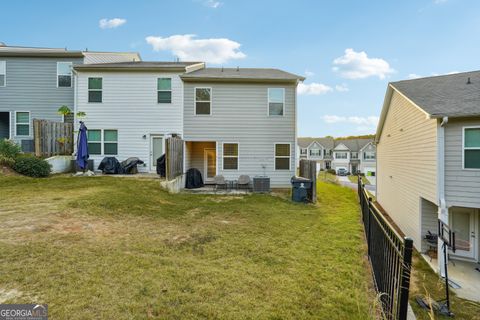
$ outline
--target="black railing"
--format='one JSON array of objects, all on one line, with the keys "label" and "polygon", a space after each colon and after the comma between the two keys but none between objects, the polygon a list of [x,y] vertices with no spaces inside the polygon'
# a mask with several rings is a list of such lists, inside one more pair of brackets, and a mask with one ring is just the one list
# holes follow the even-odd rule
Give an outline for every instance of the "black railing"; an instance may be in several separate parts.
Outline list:
[{"label": "black railing", "polygon": [[368,248],[368,254],[373,273],[375,285],[381,304],[383,315],[386,319],[403,320],[407,319],[408,302],[412,253],[413,240],[409,238],[400,236],[399,234],[391,225],[373,202],[371,197],[366,191],[362,182],[361,177],[359,177],[358,184],[358,192]]}]

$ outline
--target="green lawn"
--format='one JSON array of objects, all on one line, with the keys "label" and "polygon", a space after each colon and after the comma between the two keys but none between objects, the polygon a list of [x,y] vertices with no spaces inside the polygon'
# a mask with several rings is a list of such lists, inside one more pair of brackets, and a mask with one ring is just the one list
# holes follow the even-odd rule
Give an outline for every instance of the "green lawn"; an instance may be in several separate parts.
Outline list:
[{"label": "green lawn", "polygon": [[[354,183],[358,183],[358,176],[356,175],[348,175],[348,179],[352,182]],[[362,180],[365,185],[369,185],[371,184],[368,179],[368,178],[364,176],[363,178],[362,176]]]},{"label": "green lawn", "polygon": [[371,288],[371,278],[365,256],[366,252],[355,193],[350,189],[319,181],[319,202],[317,206],[292,203],[285,199],[268,195],[220,196],[182,194],[170,195],[160,189],[158,180],[103,177],[90,178],[58,176],[46,179],[32,179],[20,177],[0,177],[1,206],[0,211],[0,303],[48,303],[50,319],[141,319],[148,318],[171,319],[308,319],[370,319],[375,315],[376,297]]}]

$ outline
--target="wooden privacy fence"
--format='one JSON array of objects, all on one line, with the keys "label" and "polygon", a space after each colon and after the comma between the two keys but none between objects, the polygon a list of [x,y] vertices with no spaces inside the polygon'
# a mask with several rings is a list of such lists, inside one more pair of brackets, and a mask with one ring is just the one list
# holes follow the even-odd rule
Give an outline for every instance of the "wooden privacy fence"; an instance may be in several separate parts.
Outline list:
[{"label": "wooden privacy fence", "polygon": [[361,177],[358,178],[358,193],[367,243],[368,251],[368,256],[372,269],[375,286],[380,298],[383,315],[382,319],[393,320],[407,320],[407,315],[413,241],[407,237],[402,237],[385,218],[383,214],[372,201],[372,199],[367,193],[362,182]]},{"label": "wooden privacy fence", "polygon": [[47,120],[34,119],[33,122],[35,155],[41,157],[48,157],[56,155],[71,155],[73,152],[74,135],[73,137],[73,124],[71,123],[56,122]]},{"label": "wooden privacy fence", "polygon": [[307,190],[307,196],[308,200],[314,203],[316,203],[317,198],[316,185],[317,176],[316,171],[316,161],[303,159],[301,161],[300,159],[299,169],[299,173],[300,177],[306,178],[311,180],[312,182],[312,188]]},{"label": "wooden privacy fence", "polygon": [[175,137],[171,137],[166,139],[165,153],[166,167],[166,180],[172,180],[179,176],[183,174],[183,160],[184,146],[184,142],[181,138]]}]

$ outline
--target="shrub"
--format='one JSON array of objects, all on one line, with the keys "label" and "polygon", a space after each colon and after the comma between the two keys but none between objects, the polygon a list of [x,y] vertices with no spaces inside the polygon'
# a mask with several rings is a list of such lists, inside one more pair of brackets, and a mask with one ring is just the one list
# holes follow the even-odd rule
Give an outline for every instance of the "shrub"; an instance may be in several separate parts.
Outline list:
[{"label": "shrub", "polygon": [[13,167],[15,160],[12,158],[1,155],[0,156],[0,165],[2,166]]},{"label": "shrub", "polygon": [[14,159],[19,155],[21,154],[21,148],[18,144],[11,140],[5,139],[1,140],[0,141],[0,156],[2,156],[8,158]]},{"label": "shrub", "polygon": [[336,174],[336,171],[333,169],[328,169],[327,172],[334,175]]},{"label": "shrub", "polygon": [[24,175],[32,177],[47,177],[51,171],[51,167],[49,163],[43,159],[30,156],[17,157],[14,166],[13,164],[13,169],[17,172]]}]

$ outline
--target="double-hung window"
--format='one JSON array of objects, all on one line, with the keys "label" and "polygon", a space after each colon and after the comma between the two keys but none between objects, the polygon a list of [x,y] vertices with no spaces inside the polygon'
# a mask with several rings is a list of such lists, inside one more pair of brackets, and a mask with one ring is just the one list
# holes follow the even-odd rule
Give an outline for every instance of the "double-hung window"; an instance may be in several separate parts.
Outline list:
[{"label": "double-hung window", "polygon": [[302,154],[300,155],[305,155],[306,157],[307,153],[307,148],[301,148],[300,152]]},{"label": "double-hung window", "polygon": [[171,103],[172,99],[172,95],[171,78],[158,78],[157,81],[157,102],[160,103]]},{"label": "double-hung window", "polygon": [[358,152],[352,152],[351,155],[351,159],[358,159]]},{"label": "double-hung window", "polygon": [[284,144],[279,143],[275,144],[275,170],[290,170],[290,144]]},{"label": "double-hung window", "polygon": [[72,69],[71,71],[72,66],[72,62],[57,62],[57,87],[71,87],[72,85]]},{"label": "double-hung window", "polygon": [[96,78],[91,77],[93,78],[88,78],[88,102],[91,103],[101,103],[102,101],[102,93],[103,83],[102,78],[94,77]]},{"label": "double-hung window", "polygon": [[335,158],[338,159],[347,159],[348,157],[347,152],[336,152],[335,154]]},{"label": "double-hung window", "polygon": [[89,129],[87,132],[89,154],[94,155],[118,155],[118,130],[106,129],[105,130],[99,129]]},{"label": "double-hung window", "polygon": [[321,149],[315,148],[314,149],[310,149],[310,156],[319,157],[321,156]]},{"label": "double-hung window", "polygon": [[0,87],[5,87],[6,85],[6,61],[0,61]]},{"label": "double-hung window", "polygon": [[195,88],[195,114],[198,115],[209,115],[211,114],[212,90],[211,88]]},{"label": "double-hung window", "polygon": [[480,169],[480,127],[468,127],[464,129],[463,149],[464,167],[466,169]]},{"label": "double-hung window", "polygon": [[224,143],[223,146],[223,169],[226,170],[238,170],[238,161],[239,153],[238,144],[236,143]]},{"label": "double-hung window", "polygon": [[375,152],[373,151],[368,151],[364,152],[364,159],[367,160],[371,160],[375,159]]},{"label": "double-hung window", "polygon": [[268,112],[269,116],[283,116],[284,114],[284,88],[269,88],[268,91]]},{"label": "double-hung window", "polygon": [[30,112],[16,112],[16,118],[15,116],[16,125],[15,130],[16,128],[16,136],[29,136],[30,134]]}]

